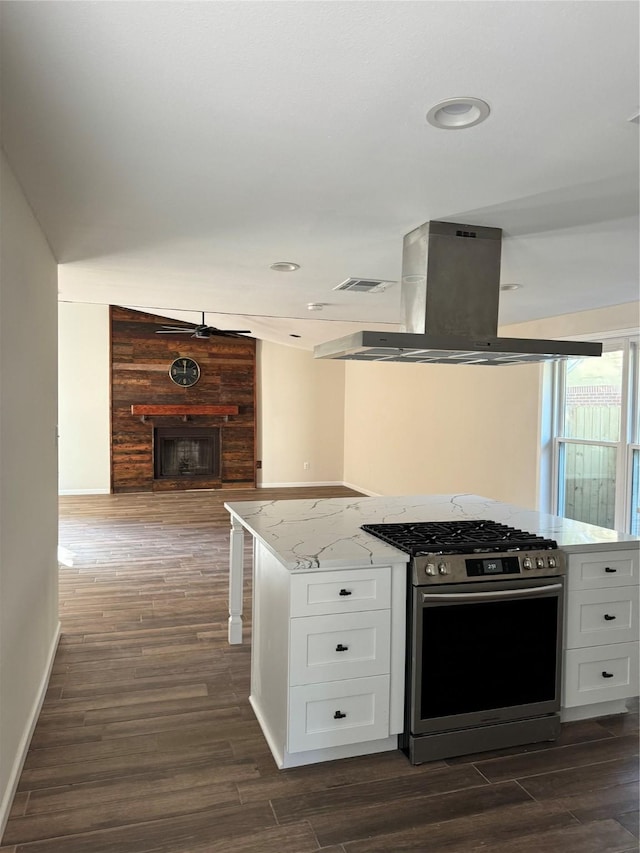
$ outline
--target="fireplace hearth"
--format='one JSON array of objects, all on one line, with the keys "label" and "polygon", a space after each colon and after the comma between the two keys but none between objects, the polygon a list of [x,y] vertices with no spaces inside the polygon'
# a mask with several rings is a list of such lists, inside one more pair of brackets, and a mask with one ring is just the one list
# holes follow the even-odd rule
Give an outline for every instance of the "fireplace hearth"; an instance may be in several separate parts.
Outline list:
[{"label": "fireplace hearth", "polygon": [[195,427],[185,426],[183,427],[158,427],[154,429],[154,479],[196,479],[202,477],[220,479],[220,427]]}]

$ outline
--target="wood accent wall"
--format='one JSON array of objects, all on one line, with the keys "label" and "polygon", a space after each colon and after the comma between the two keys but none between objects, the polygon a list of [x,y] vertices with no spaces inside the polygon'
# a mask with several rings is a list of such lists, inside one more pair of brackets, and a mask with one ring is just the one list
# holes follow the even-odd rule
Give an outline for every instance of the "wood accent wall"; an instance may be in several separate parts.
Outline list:
[{"label": "wood accent wall", "polygon": [[[164,317],[112,306],[110,310],[111,336],[111,486],[113,492],[136,492],[207,488],[255,487],[255,411],[256,341],[249,337],[234,338],[219,336],[200,341],[187,335],[157,335],[156,330],[161,324],[181,324]],[[221,479],[185,478],[154,480],[153,453],[153,430],[155,426],[185,426],[181,416],[147,416],[145,422],[131,413],[131,405],[219,405],[238,406],[238,415],[220,416],[193,415],[189,422],[196,426],[219,426],[221,430]],[[180,388],[170,378],[168,372],[172,361],[181,356],[193,357],[201,366],[200,380],[191,388]]]}]

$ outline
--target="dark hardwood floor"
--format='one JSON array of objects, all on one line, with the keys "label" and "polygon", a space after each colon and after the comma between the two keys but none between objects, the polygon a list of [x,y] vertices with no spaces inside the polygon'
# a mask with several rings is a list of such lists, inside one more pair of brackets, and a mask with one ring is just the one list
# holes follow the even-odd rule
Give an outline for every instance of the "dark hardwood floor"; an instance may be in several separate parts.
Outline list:
[{"label": "dark hardwood floor", "polygon": [[[61,498],[61,542],[68,565],[61,565],[60,600],[62,635],[47,696],[26,761],[1,850],[13,853],[328,853],[455,853],[626,853],[638,850],[638,713],[564,725],[560,742],[411,766],[399,751],[278,772],[248,703],[250,646],[227,645],[228,518],[223,501],[353,494],[345,489],[308,489],[137,494]],[[250,588],[246,584],[246,613],[250,614]]]}]

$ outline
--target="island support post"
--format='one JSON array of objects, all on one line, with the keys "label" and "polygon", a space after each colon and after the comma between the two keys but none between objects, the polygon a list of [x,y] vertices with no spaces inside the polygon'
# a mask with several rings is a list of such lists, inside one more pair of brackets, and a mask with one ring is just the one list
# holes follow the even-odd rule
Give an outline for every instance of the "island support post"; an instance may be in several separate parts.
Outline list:
[{"label": "island support post", "polygon": [[244,538],[244,526],[231,514],[230,548],[229,597],[228,644],[242,644],[243,640],[242,636],[243,588]]}]

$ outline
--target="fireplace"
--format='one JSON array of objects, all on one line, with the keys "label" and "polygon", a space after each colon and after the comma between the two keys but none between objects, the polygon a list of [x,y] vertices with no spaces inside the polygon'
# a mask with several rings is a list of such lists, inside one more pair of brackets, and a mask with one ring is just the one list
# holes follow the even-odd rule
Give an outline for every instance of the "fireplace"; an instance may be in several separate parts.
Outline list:
[{"label": "fireplace", "polygon": [[221,475],[220,468],[220,427],[190,427],[158,427],[154,429],[154,479],[196,479],[200,477],[219,479]]}]

